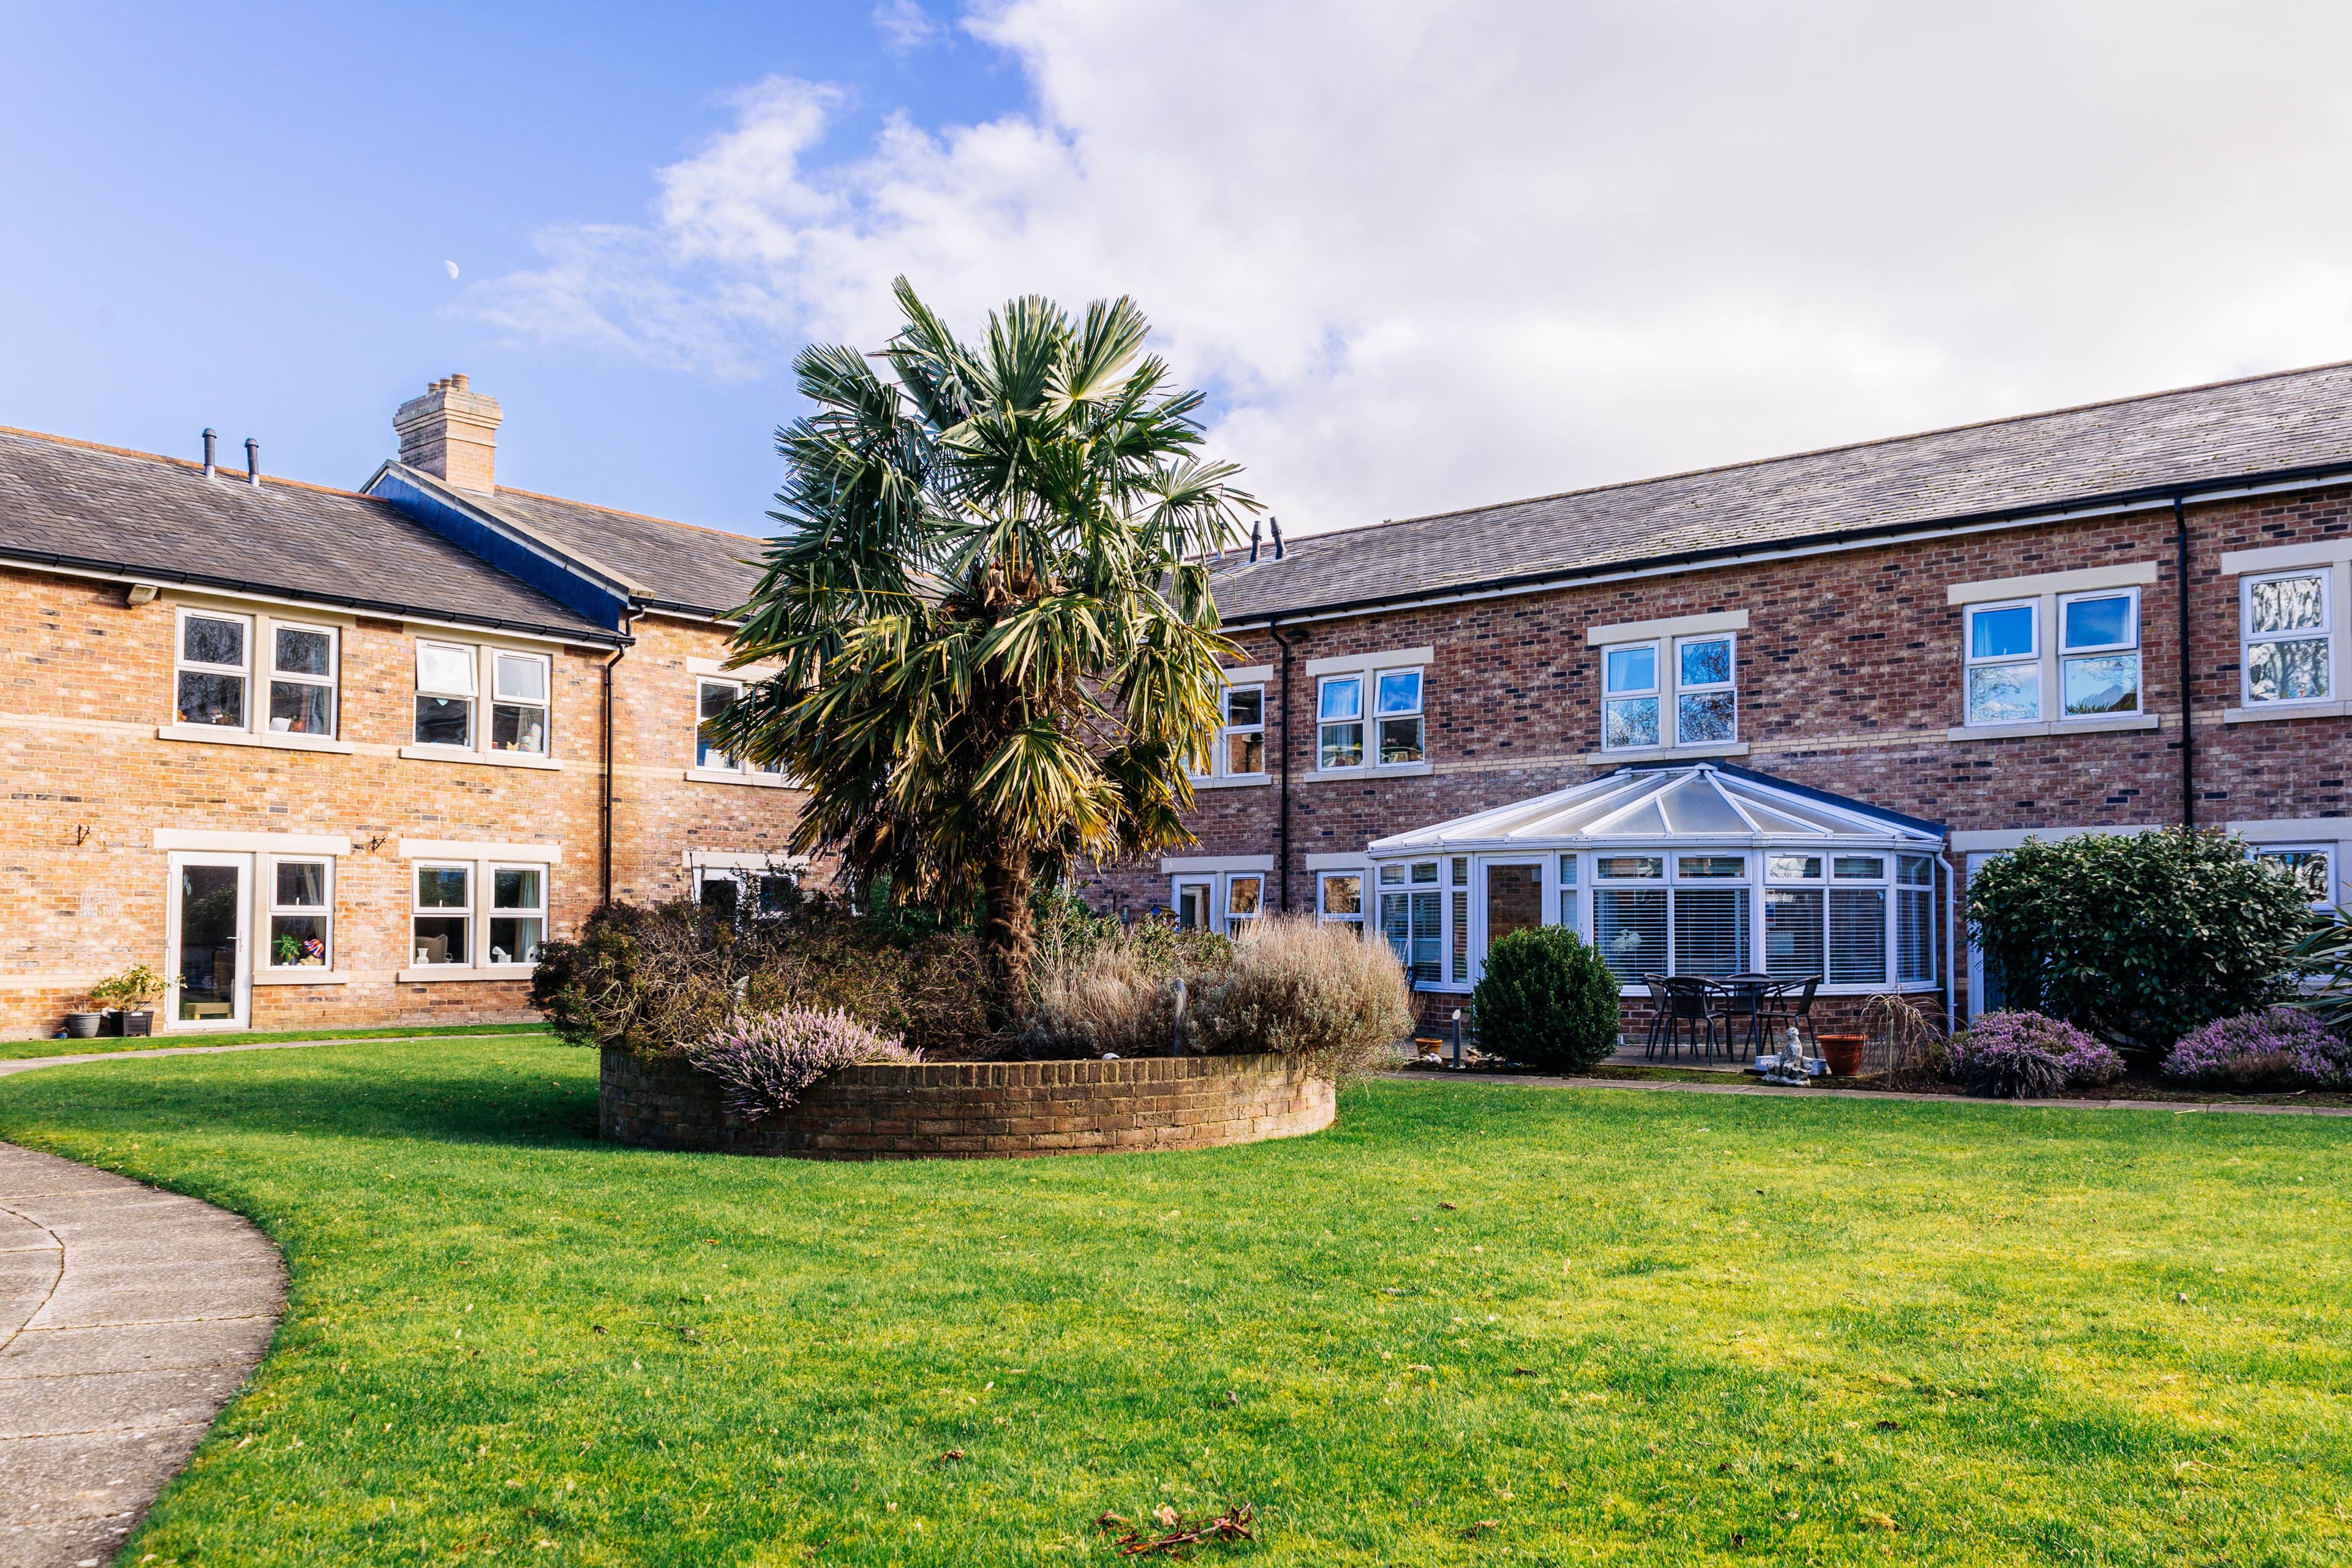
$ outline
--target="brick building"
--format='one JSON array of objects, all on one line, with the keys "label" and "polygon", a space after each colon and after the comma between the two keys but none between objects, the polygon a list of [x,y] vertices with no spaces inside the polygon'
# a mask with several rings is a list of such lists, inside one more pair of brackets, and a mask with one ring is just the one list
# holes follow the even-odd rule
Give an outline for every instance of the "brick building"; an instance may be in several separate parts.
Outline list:
[{"label": "brick building", "polygon": [[1594,940],[1633,993],[1642,973],[1822,974],[1832,1012],[1888,989],[1981,1008],[1986,999],[1954,917],[1969,869],[2025,837],[2188,824],[2234,829],[2327,904],[2343,897],[2352,645],[2339,623],[2352,601],[2352,366],[2333,365],[1337,532],[1223,560],[1213,575],[1228,631],[1246,650],[1192,820],[1200,842],[1157,865],[1107,871],[1096,896],[1224,926],[1285,909],[1381,930],[1410,961],[1427,1017],[1460,1006],[1494,934],[1535,921],[1566,921]]},{"label": "brick building", "polygon": [[745,677],[723,670],[731,611],[755,583],[759,540],[498,488],[493,468],[500,407],[456,375],[398,409],[399,456],[348,492],[196,462],[0,430],[0,869],[13,896],[0,936],[0,1037],[46,1036],[95,979],[143,961],[172,980],[159,1030],[503,1020],[526,1016],[530,961],[540,941],[569,931],[600,899],[756,898],[791,869],[782,849],[801,798],[783,778],[745,770],[698,742],[697,718],[724,706]]}]

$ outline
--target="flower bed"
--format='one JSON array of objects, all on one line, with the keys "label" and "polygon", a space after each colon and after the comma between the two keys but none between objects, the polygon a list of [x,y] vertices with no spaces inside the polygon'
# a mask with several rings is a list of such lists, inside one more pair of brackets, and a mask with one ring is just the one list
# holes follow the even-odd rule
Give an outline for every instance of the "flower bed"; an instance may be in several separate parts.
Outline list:
[{"label": "flower bed", "polygon": [[1307,1134],[1330,1126],[1337,1108],[1334,1083],[1295,1058],[1267,1055],[1023,1062],[871,1063],[836,1068],[808,1088],[789,1109],[750,1122],[728,1111],[721,1082],[677,1058],[647,1059],[609,1046],[602,1051],[599,1131],[606,1141],[647,1147],[824,1159],[1018,1157],[1209,1147]]}]

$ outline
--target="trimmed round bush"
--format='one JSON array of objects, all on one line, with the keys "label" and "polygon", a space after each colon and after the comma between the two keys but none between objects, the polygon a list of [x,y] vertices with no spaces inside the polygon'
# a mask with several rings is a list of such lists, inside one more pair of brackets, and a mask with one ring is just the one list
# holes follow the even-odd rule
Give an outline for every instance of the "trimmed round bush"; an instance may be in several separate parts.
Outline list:
[{"label": "trimmed round bush", "polygon": [[1950,1042],[1950,1069],[1972,1094],[1993,1098],[2036,1098],[2053,1095],[2070,1087],[2092,1087],[2121,1077],[2125,1064],[2113,1049],[2070,1024],[2035,1013],[2006,1011],[1983,1015]]},{"label": "trimmed round bush", "polygon": [[1571,1070],[1586,1069],[1609,1057],[1618,1045],[1621,1025],[1619,981],[1595,950],[1566,926],[1544,925],[1510,931],[1492,943],[1473,1001],[1475,1035],[1480,1049],[1529,1065]]},{"label": "trimmed round bush", "polygon": [[1280,916],[1256,920],[1234,946],[1223,975],[1202,1000],[1198,1034],[1208,1049],[1222,1053],[1271,1052],[1303,1060],[1317,1075],[1344,1080],[1370,1070],[1390,1046],[1412,1031],[1410,993],[1402,965],[1385,942],[1366,941],[1351,929],[1324,925],[1307,916]]},{"label": "trimmed round bush", "polygon": [[2235,1087],[2291,1086],[2313,1088],[2352,1087],[2352,1045],[2307,1012],[2290,1006],[2275,1006],[2214,1021],[2184,1036],[2166,1057],[2162,1068],[2168,1076],[2197,1083]]},{"label": "trimmed round bush", "polygon": [[727,1110],[751,1122],[789,1109],[808,1088],[830,1070],[861,1062],[916,1062],[921,1055],[880,1036],[839,1011],[785,1008],[730,1023],[688,1047],[684,1055],[692,1067],[721,1082]]}]

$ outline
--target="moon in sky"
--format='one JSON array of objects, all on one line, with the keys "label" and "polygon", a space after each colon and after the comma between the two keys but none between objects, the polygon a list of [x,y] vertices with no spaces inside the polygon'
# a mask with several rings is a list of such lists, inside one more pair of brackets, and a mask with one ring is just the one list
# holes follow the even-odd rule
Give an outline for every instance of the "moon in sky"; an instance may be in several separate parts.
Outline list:
[{"label": "moon in sky", "polygon": [[452,260],[445,260],[444,264],[449,277],[453,281],[459,277],[459,268],[457,263]]}]

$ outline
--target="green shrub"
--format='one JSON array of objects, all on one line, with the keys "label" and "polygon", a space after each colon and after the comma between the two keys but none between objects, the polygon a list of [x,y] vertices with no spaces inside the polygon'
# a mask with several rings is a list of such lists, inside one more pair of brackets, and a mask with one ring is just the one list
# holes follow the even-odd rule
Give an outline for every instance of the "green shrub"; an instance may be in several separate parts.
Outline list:
[{"label": "green shrub", "polygon": [[1209,1051],[1234,1053],[1270,1052],[1302,1059],[1317,1075],[1344,1080],[1369,1072],[1412,1027],[1411,993],[1401,963],[1386,942],[1366,941],[1351,928],[1328,927],[1306,915],[1261,917],[1234,945],[1223,974],[1202,999],[1200,1037]]},{"label": "green shrub", "polygon": [[2052,844],[2034,840],[1985,865],[1969,879],[1967,920],[2008,1009],[2041,1013],[2113,1041],[2161,1049],[2206,1022],[2261,1008],[2288,993],[2290,957],[2311,925],[2307,892],[2285,876],[2248,858],[2243,842],[2225,835],[2172,830],[2134,835],[2084,834]]},{"label": "green shrub", "polygon": [[1473,994],[1473,1018],[1480,1049],[1530,1065],[1574,1070],[1588,1068],[1613,1053],[1620,1037],[1620,984],[1595,950],[1566,926],[1546,925],[1512,931],[1490,944],[1483,977]]}]

